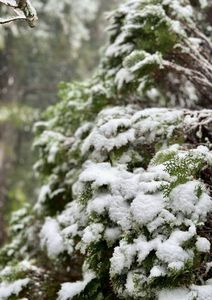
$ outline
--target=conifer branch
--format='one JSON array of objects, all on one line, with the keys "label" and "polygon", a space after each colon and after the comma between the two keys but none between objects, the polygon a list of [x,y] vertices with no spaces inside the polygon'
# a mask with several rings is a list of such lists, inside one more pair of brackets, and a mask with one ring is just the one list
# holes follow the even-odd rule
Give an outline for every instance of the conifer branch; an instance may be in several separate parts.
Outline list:
[{"label": "conifer branch", "polygon": [[187,78],[191,80],[194,84],[199,85],[206,88],[212,89],[212,83],[200,72],[199,71],[190,69],[177,64],[169,61],[163,60],[163,67],[164,67],[177,73],[185,75]]}]

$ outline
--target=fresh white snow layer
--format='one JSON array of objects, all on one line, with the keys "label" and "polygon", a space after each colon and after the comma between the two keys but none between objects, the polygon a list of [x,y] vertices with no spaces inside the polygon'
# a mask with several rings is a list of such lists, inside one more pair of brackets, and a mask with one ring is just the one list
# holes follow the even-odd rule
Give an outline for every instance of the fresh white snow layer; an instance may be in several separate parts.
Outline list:
[{"label": "fresh white snow layer", "polygon": [[17,295],[21,292],[22,288],[26,286],[29,282],[31,280],[27,279],[22,279],[12,282],[4,282],[0,283],[0,298],[1,300],[5,300],[9,298],[9,297],[13,295]]},{"label": "fresh white snow layer", "polygon": [[82,281],[78,281],[73,283],[63,283],[61,286],[61,288],[58,294],[58,300],[69,300],[73,298],[75,296],[80,294],[85,288],[89,282],[95,278],[95,275],[91,272],[87,272],[86,274],[85,272],[84,278]]}]

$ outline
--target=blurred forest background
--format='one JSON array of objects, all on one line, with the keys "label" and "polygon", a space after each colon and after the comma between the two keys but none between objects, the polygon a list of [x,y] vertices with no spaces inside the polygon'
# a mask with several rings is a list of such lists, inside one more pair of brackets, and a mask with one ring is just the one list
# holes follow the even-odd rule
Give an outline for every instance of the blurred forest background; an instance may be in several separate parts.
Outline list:
[{"label": "blurred forest background", "polygon": [[[33,140],[33,122],[39,118],[46,107],[58,101],[58,84],[63,81],[73,81],[88,78],[98,64],[100,56],[101,48],[104,44],[107,37],[105,27],[105,12],[110,11],[117,4],[118,0],[67,1],[41,0],[34,0],[33,4],[38,12],[39,22],[35,29],[26,28],[25,23],[19,22],[0,26],[0,229],[0,245],[6,237],[6,225],[11,212],[19,207],[26,201],[33,202],[36,197],[37,188],[39,185],[33,173],[33,165],[36,160],[36,153],[31,151]],[[0,12],[1,16],[9,12],[0,4]]]}]

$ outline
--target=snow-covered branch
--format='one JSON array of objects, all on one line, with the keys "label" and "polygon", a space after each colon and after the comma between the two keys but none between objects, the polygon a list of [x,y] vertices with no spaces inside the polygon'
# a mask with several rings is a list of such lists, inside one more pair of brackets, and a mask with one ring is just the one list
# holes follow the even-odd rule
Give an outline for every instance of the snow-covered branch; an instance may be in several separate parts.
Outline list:
[{"label": "snow-covered branch", "polygon": [[34,27],[36,24],[37,18],[38,20],[36,11],[29,0],[21,0],[17,1],[13,0],[0,0],[0,4],[1,3],[12,8],[15,14],[15,16],[4,18],[0,18],[0,24],[4,24],[12,22],[18,20],[26,20],[28,24],[30,27]]},{"label": "snow-covered branch", "polygon": [[199,71],[190,69],[169,61],[165,61],[164,59],[163,63],[163,67],[164,67],[177,73],[183,74],[184,75],[192,81],[193,83],[209,89],[212,89],[212,83],[209,81],[208,80],[206,76],[200,72]]}]

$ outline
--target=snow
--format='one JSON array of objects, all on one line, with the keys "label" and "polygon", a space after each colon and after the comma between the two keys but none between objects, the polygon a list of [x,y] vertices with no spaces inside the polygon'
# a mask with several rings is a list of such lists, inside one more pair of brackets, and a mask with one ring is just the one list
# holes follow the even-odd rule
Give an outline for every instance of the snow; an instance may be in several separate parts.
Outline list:
[{"label": "snow", "polygon": [[[123,298],[127,299],[126,295],[136,299],[140,298],[145,299],[145,287],[149,288],[150,281],[165,276],[169,278],[170,272],[177,271],[184,273],[187,261],[191,263],[197,252],[208,252],[211,244],[206,238],[199,236],[198,226],[204,224],[208,212],[212,211],[212,201],[203,182],[191,176],[173,188],[166,197],[162,186],[175,183],[178,178],[169,174],[164,163],[157,164],[157,156],[148,162],[159,148],[164,150],[155,155],[174,153],[174,159],[182,158],[189,153],[195,157],[202,157],[205,161],[210,159],[209,150],[204,145],[189,151],[187,144],[168,147],[175,137],[174,132],[182,137],[186,129],[195,130],[199,120],[204,120],[204,113],[194,112],[183,110],[160,108],[141,109],[143,104],[104,108],[93,121],[89,116],[91,122],[85,123],[71,136],[67,138],[61,134],[52,130],[45,130],[36,145],[40,147],[48,164],[55,166],[53,173],[54,181],[50,175],[47,184],[42,187],[37,204],[42,205],[46,200],[66,191],[63,186],[73,189],[70,202],[58,216],[46,218],[40,233],[40,245],[53,260],[64,251],[74,255],[75,250],[80,250],[82,254],[90,255],[88,249],[100,241],[106,241],[111,248],[110,273],[112,279],[122,276],[124,293]],[[93,85],[88,103],[92,105],[92,94],[111,96],[109,84],[116,85],[116,89],[120,90],[129,82],[137,80],[136,74],[149,64],[160,68],[164,67],[161,52],[150,53],[140,50],[135,50],[135,45],[142,48],[142,44],[136,45],[137,40],[131,39],[133,43],[128,43],[134,30],[142,35],[142,27],[146,25],[146,32],[155,30],[154,26],[149,29],[146,18],[158,16],[170,26],[170,30],[182,35],[181,20],[192,16],[193,11],[186,1],[171,0],[153,1],[134,0],[122,6],[116,17],[123,21],[121,28],[113,28],[113,32],[117,30],[118,35],[113,37],[114,43],[107,48],[106,63],[116,58],[117,66],[106,73],[105,79],[106,83]],[[79,5],[78,0],[59,2],[55,0],[50,0],[44,9],[49,13],[54,5],[58,14],[63,11],[65,2],[73,17],[69,19],[77,23],[79,18],[83,24],[79,25],[80,33],[74,42],[75,48],[79,46],[82,36],[86,39],[89,31],[82,25],[95,15],[98,9],[94,1],[86,0]],[[159,291],[158,300],[190,300],[197,295],[199,300],[211,300],[211,288],[209,285]],[[80,294],[95,276],[92,272],[84,272],[84,279],[75,283],[67,282],[62,284],[58,296],[58,300],[68,300]],[[195,87],[186,80],[182,88],[192,102],[198,101]],[[63,165],[58,163],[57,158],[64,145],[70,152]],[[155,101],[160,97],[159,90],[153,87],[147,91],[147,97]],[[57,189],[53,183],[57,182],[60,172],[66,173],[68,167],[68,173],[64,181]],[[136,169],[137,161],[136,153],[141,161],[146,159],[145,154],[149,154],[147,162]],[[92,193],[88,193],[87,201],[82,201],[82,192],[86,191],[87,186],[91,187]],[[81,101],[69,101],[68,109],[76,108]],[[72,150],[77,150],[80,159],[73,160]],[[136,278],[139,282],[140,295],[136,295]],[[142,264],[148,257],[151,265],[146,268]],[[117,102],[122,101],[123,93],[119,92]],[[16,230],[24,228],[22,224],[13,228]],[[151,147],[150,154],[145,148],[146,144]],[[196,45],[200,42],[194,39],[190,42]],[[151,2],[160,3],[157,5],[147,5]],[[202,0],[200,5],[205,6],[206,1]],[[73,91],[69,91],[69,97],[73,97]],[[79,91],[77,98],[82,99]],[[169,5],[165,10],[162,5]],[[197,193],[199,187],[202,193]],[[137,84],[143,85],[142,80]],[[115,287],[117,282],[111,284]],[[13,289],[16,293],[17,286]]]},{"label": "snow", "polygon": [[172,190],[170,194],[171,206],[174,211],[178,211],[182,212],[186,214],[191,214],[195,211],[195,207],[197,203],[199,200],[195,192],[196,186],[199,183],[196,181],[191,181],[184,184],[181,184]]},{"label": "snow", "polygon": [[130,296],[132,296],[134,293],[134,288],[135,290],[133,276],[133,272],[129,272],[127,276],[127,280],[125,286]]},{"label": "snow", "polygon": [[129,198],[134,196],[136,192],[136,184],[138,180],[139,176],[137,175],[132,175],[132,173],[126,171],[122,166],[118,167],[112,167],[110,163],[101,163],[97,164],[90,162],[86,163],[86,168],[80,175],[79,180],[82,182],[91,182],[93,187],[110,186],[111,191],[115,194],[118,195],[118,194],[125,195],[125,198]]},{"label": "snow", "polygon": [[133,80],[134,76],[125,68],[121,68],[123,69],[120,69],[118,73],[116,75],[115,80],[115,84],[116,84],[118,89],[121,89],[125,83],[128,83]]},{"label": "snow", "polygon": [[161,237],[159,236],[156,238],[149,241],[147,241],[146,237],[141,235],[139,238],[134,240],[135,246],[137,253],[137,259],[139,263],[142,263],[146,258],[152,250],[157,249],[157,247],[161,242]]},{"label": "snow", "polygon": [[173,268],[176,269],[176,264],[180,263],[180,267],[183,268],[184,266],[185,265],[181,263],[188,261],[192,256],[192,252],[189,253],[189,252],[182,249],[183,248],[177,245],[177,244],[173,242],[168,240],[160,245],[158,249],[156,254],[159,259],[163,261],[168,263],[169,268]]},{"label": "snow", "polygon": [[[100,128],[94,128],[88,137],[85,141],[82,146],[82,153],[85,154],[92,147],[93,147],[98,151],[105,150],[110,151],[114,148],[119,148],[126,145],[130,142],[133,142],[135,139],[135,132],[133,128],[129,129],[124,132],[117,133],[116,131],[118,126],[123,126],[126,128],[122,121],[119,121],[119,123],[117,126],[117,121],[116,123],[115,120],[113,120],[109,121],[106,128],[106,124],[101,126]],[[126,121],[128,123],[129,123],[127,119]],[[128,129],[129,125],[127,125]]]},{"label": "snow", "polygon": [[101,233],[103,232],[104,228],[103,224],[99,223],[95,223],[86,227],[83,233],[82,238],[82,243],[89,245],[90,244],[93,242],[95,242],[99,241],[101,237]]},{"label": "snow", "polygon": [[212,285],[203,285],[201,286],[193,285],[188,288],[190,289],[183,288],[169,289],[161,290],[163,291],[159,292],[159,296],[158,300],[191,300],[195,299],[200,300],[210,300],[212,299],[211,294],[212,296]]},{"label": "snow", "polygon": [[119,172],[117,169],[113,168],[110,167],[112,166],[108,163],[95,164],[90,162],[87,166],[86,170],[80,174],[80,181],[85,182],[94,182],[95,184],[95,186],[100,186],[112,184],[117,178],[118,174],[119,176]]},{"label": "snow", "polygon": [[193,9],[191,5],[186,5],[180,1],[178,0],[163,0],[163,5],[168,5],[173,9],[173,13],[174,13],[180,18],[185,18],[187,19],[192,17],[193,15]]},{"label": "snow", "polygon": [[[212,208],[212,202],[203,184],[201,183],[202,194],[198,196],[196,191],[201,182],[197,180],[191,180],[172,189],[169,198],[165,197],[161,191],[161,184],[170,183],[173,178],[166,172],[164,164],[154,165],[154,158],[147,169],[137,168],[133,173],[128,171],[121,165],[117,165],[113,166],[109,163],[100,163],[86,162],[84,171],[80,174],[80,182],[83,184],[89,181],[95,192],[87,204],[86,211],[88,217],[94,212],[102,216],[109,216],[110,221],[116,224],[115,236],[108,239],[106,232],[107,227],[101,227],[98,223],[97,230],[93,230],[91,225],[87,226],[82,236],[82,240],[87,244],[104,238],[108,242],[112,243],[116,241],[116,237],[120,239],[120,244],[115,249],[111,259],[111,274],[120,274],[125,270],[130,270],[133,261],[141,262],[148,257],[151,251],[155,250],[157,263],[159,261],[167,267],[162,269],[153,269],[149,276],[157,276],[161,271],[161,276],[165,276],[168,269],[182,270],[185,266],[186,262],[192,260],[195,254],[195,246],[188,248],[184,247],[185,242],[189,241],[193,238],[196,238],[198,247],[205,251],[209,245],[206,240],[198,236],[196,230],[196,224],[205,220],[207,214]],[[141,231],[138,238],[135,238],[129,245],[121,236],[128,231],[141,229],[145,226],[153,236],[147,240],[145,235]],[[164,151],[167,155],[171,150],[176,157],[184,158],[188,151],[183,151],[178,145],[174,145]],[[208,156],[207,148],[201,147],[198,151],[190,150],[190,153],[195,156],[199,155]],[[168,233],[162,228],[172,226],[172,232]],[[136,122],[142,117],[137,114],[135,118]],[[102,186],[106,187],[102,193],[99,189]],[[176,120],[179,120],[179,115],[174,113]],[[179,229],[180,225],[184,227],[184,231]],[[165,233],[157,234],[162,229]],[[143,112],[148,116],[150,112]],[[171,118],[167,114],[167,121]],[[93,224],[95,229],[96,224]]]},{"label": "snow", "polygon": [[142,194],[144,193],[139,193],[138,195],[133,201],[131,205],[131,209],[133,217],[134,220],[139,224],[144,225],[150,222],[151,221],[159,214],[163,207],[163,204],[164,200],[162,194],[148,195]]},{"label": "snow", "polygon": [[117,37],[114,43],[110,45],[109,46],[106,51],[106,56],[109,57],[117,57],[121,55],[122,55],[126,54],[131,52],[133,48],[133,44],[129,43],[126,43],[125,40],[127,37],[127,33],[125,32],[121,32]]},{"label": "snow", "polygon": [[74,135],[76,138],[81,139],[83,135],[84,134],[90,131],[90,130],[93,126],[92,127],[92,123],[88,122],[86,123],[85,123],[77,129]]},{"label": "snow", "polygon": [[125,107],[115,107],[112,109],[106,109],[102,110],[97,117],[94,128],[93,128],[88,136],[84,141],[81,148],[82,152],[84,155],[89,151],[93,151],[93,158],[100,160],[104,158],[104,154],[111,151],[133,143],[139,139],[140,142],[152,143],[158,136],[167,135],[167,139],[172,136],[174,130],[183,126],[184,110],[175,110],[159,108],[153,108],[141,110],[138,111],[136,107],[129,105]]},{"label": "snow", "polygon": [[78,224],[76,223],[74,224],[73,224],[65,228],[62,232],[62,234],[63,234],[68,237],[69,236],[76,236],[78,231]]},{"label": "snow", "polygon": [[163,208],[158,216],[151,222],[147,225],[147,228],[149,231],[151,233],[155,231],[162,226],[166,224],[176,224],[177,218],[171,213],[167,210]]},{"label": "snow", "polygon": [[191,288],[193,292],[194,295],[196,296],[197,300],[211,300],[212,298],[212,285],[201,285],[203,286],[192,285]]},{"label": "snow", "polygon": [[84,290],[88,283],[92,281],[95,277],[94,273],[92,272],[87,272],[86,274],[85,272],[84,278],[82,281],[78,281],[73,283],[63,283],[59,292],[58,293],[58,299],[56,300],[69,300],[78,295]]},{"label": "snow", "polygon": [[193,180],[184,184],[179,185],[171,191],[170,196],[170,204],[174,212],[181,212],[186,215],[190,215],[190,218],[194,221],[200,218],[201,219],[205,219],[207,212],[211,210],[212,208],[212,200],[210,196],[206,194],[207,193],[203,191],[202,195],[198,198],[196,193],[196,189],[200,183],[197,181]]},{"label": "snow", "polygon": [[[161,69],[163,65],[162,55],[161,57],[160,53],[150,54],[147,52],[140,50],[135,50],[127,57],[123,63],[123,66],[132,73],[134,73],[138,71],[147,65],[158,65]],[[138,62],[133,65],[129,65],[129,61],[135,59],[138,55],[142,57],[142,59]]]},{"label": "snow", "polygon": [[115,241],[119,239],[121,234],[121,230],[117,227],[112,227],[114,228],[106,228],[105,233],[104,231],[104,236],[105,240],[108,242],[109,246],[112,242],[113,245]]},{"label": "snow", "polygon": [[[188,232],[184,232],[179,230],[174,231],[171,235],[167,240],[163,241],[164,237],[159,235],[157,238],[147,241],[145,237],[140,234],[139,238],[134,240],[132,244],[128,244],[122,240],[119,246],[115,248],[113,256],[111,259],[111,272],[120,274],[123,270],[127,268],[129,269],[136,255],[139,263],[146,259],[146,258],[152,250],[156,251],[157,258],[164,262],[168,263],[168,268],[181,269],[184,267],[185,262],[193,257],[193,252],[190,250],[184,250],[181,246],[184,242],[190,239],[195,233],[195,229],[190,228]],[[160,269],[161,275],[155,275],[159,273],[159,269],[152,269],[152,272],[150,273],[150,277],[155,276],[162,276],[166,275],[166,269]]]},{"label": "snow", "polygon": [[193,257],[194,254],[192,250],[184,250],[182,246],[184,242],[185,242],[191,239],[196,233],[196,229],[194,225],[192,225],[189,229],[188,231],[184,231],[177,229],[172,231],[172,232],[169,238],[163,242],[158,246],[156,254],[159,259],[163,261],[168,263],[169,267],[173,267],[173,264],[171,265],[169,264],[173,263],[181,262],[185,262]]},{"label": "snow", "polygon": [[115,247],[113,255],[111,259],[110,258],[111,266],[111,274],[121,274],[124,268],[125,269],[130,269],[131,266],[136,253],[136,249],[135,245],[127,244],[127,242],[123,241],[121,241],[119,247]]},{"label": "snow", "polygon": [[26,278],[27,279],[20,279],[13,282],[4,282],[0,283],[0,298],[1,300],[5,300],[9,298],[10,296],[14,295],[18,295],[25,286],[27,286],[30,280]]},{"label": "snow", "polygon": [[15,0],[1,0],[2,3],[6,5],[11,5],[9,6],[16,7],[17,5],[17,1]]},{"label": "snow", "polygon": [[72,201],[72,202],[68,204],[66,208],[58,217],[58,222],[63,226],[69,226],[73,224],[84,224],[84,223],[86,220],[86,218],[84,214],[83,207],[81,204],[75,201]]},{"label": "snow", "polygon": [[185,36],[185,32],[180,22],[176,20],[172,20],[170,25],[172,30],[179,35],[186,37]]},{"label": "snow", "polygon": [[1,270],[0,271],[0,276],[6,276],[10,275],[12,271],[12,267],[11,266],[7,266],[5,267]]},{"label": "snow", "polygon": [[114,199],[115,198],[110,195],[106,194],[100,194],[91,201],[89,203],[87,207],[88,214],[89,213],[95,212],[99,215],[103,214],[106,210],[107,209],[109,208],[111,203]]},{"label": "snow", "polygon": [[154,266],[150,271],[150,279],[152,276],[152,278],[164,276],[166,275],[166,271],[163,267],[159,266]]},{"label": "snow", "polygon": [[146,92],[146,93],[148,97],[149,98],[154,101],[155,100],[159,98],[160,97],[160,93],[158,89],[154,87],[154,88],[147,89],[149,90]]},{"label": "snow", "polygon": [[[124,299],[128,299],[127,296],[129,297],[129,296],[134,298],[135,293],[136,294],[136,298],[141,299],[146,299],[147,295],[145,289],[141,289],[139,285],[139,288],[136,283],[136,281],[140,283],[141,286],[143,286],[147,284],[147,277],[142,273],[140,269],[138,269],[138,274],[136,274],[136,270],[128,273],[127,278],[126,284],[125,285],[127,293],[127,294]],[[119,293],[119,294],[122,298],[123,293]]]},{"label": "snow", "polygon": [[61,253],[64,251],[64,245],[59,226],[58,222],[54,219],[49,217],[47,217],[43,226],[40,233],[40,239],[41,247],[46,247],[47,249],[48,256],[51,258],[55,258]]},{"label": "snow", "polygon": [[206,238],[198,237],[197,239],[196,246],[198,251],[201,252],[210,252],[210,247],[211,247],[210,243]]},{"label": "snow", "polygon": [[111,220],[121,226],[122,230],[128,230],[130,229],[132,225],[131,222],[130,207],[128,203],[122,200],[124,199],[120,196],[114,198],[114,202],[112,204],[109,209],[109,215]]},{"label": "snow", "polygon": [[74,238],[82,235],[82,227],[85,228],[85,224],[87,224],[87,215],[84,210],[82,205],[76,201],[72,201],[72,202],[68,204],[64,211],[58,216],[57,220],[61,227],[61,232],[60,232],[64,242],[64,247],[68,252],[70,255],[74,253],[75,247],[75,242]]},{"label": "snow", "polygon": [[114,119],[110,120],[106,123],[101,126],[99,130],[100,130],[100,132],[104,133],[106,137],[109,137],[117,134],[119,128],[125,128],[127,129],[131,127],[131,123],[129,119],[124,118],[120,118],[118,119]]},{"label": "snow", "polygon": [[40,190],[38,198],[38,202],[36,203],[36,207],[40,206],[40,204],[44,203],[46,200],[47,196],[49,196],[51,192],[50,186],[47,184],[48,185],[43,185]]},{"label": "snow", "polygon": [[159,291],[159,296],[158,300],[191,300],[189,293],[190,295],[190,293],[188,289],[182,288],[175,288],[177,289],[163,290],[160,293]]},{"label": "snow", "polygon": [[200,4],[202,9],[206,8],[208,5],[208,0],[199,0]]}]

